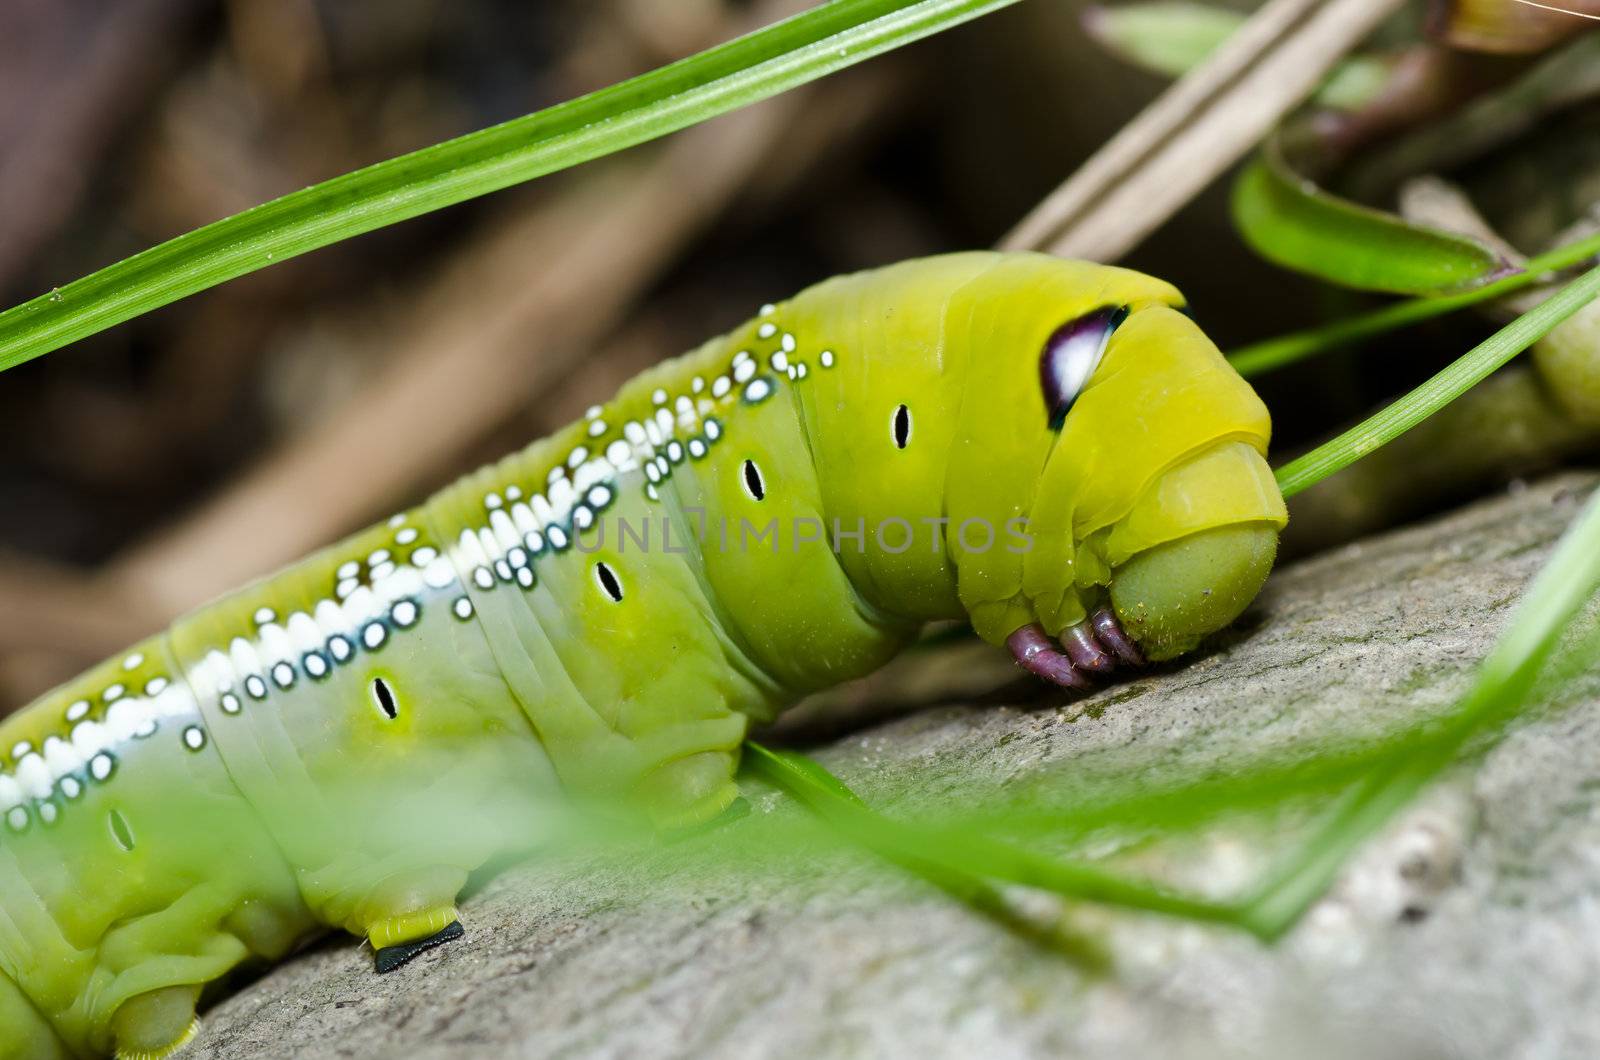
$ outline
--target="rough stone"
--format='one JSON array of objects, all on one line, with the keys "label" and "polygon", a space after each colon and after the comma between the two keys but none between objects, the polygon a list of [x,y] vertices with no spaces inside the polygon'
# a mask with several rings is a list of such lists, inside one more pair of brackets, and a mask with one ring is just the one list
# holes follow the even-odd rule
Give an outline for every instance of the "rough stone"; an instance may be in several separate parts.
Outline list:
[{"label": "rough stone", "polygon": [[[654,871],[601,858],[520,865],[494,874],[463,906],[469,935],[386,977],[373,975],[369,950],[332,940],[271,971],[210,1010],[194,1055],[215,1057],[896,1056],[1258,1057],[1263,1056],[1526,1058],[1600,1056],[1600,699],[1588,685],[1564,709],[1539,715],[1433,789],[1362,853],[1292,935],[1273,947],[1226,929],[1124,913],[1088,912],[1076,922],[1110,952],[1108,970],[1072,961],[861,855],[790,866],[787,872],[724,871],[673,879],[670,849],[656,852]],[[1039,697],[985,647],[964,642],[915,652],[875,679],[804,708],[773,735],[807,746],[870,801],[1001,789],[1048,768],[1086,776],[1221,768],[1268,748],[1291,748],[1325,733],[1380,735],[1444,710],[1465,687],[1526,585],[1597,480],[1575,472],[1515,490],[1443,518],[1284,568],[1238,627],[1191,662],[1119,683],[1080,703]],[[1202,875],[1257,864],[1269,837],[1246,833],[1203,837]],[[757,797],[760,817],[783,799]]]}]

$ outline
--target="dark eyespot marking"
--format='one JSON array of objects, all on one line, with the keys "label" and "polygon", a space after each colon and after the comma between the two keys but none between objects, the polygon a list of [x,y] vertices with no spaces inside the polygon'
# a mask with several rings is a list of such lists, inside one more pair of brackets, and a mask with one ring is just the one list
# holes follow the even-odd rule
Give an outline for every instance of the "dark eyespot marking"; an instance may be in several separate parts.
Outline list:
[{"label": "dark eyespot marking", "polygon": [[372,692],[375,703],[389,721],[397,719],[399,710],[396,698],[388,682],[381,678],[374,678],[372,685]]},{"label": "dark eyespot marking", "polygon": [[1129,313],[1126,307],[1105,307],[1083,315],[1057,328],[1046,342],[1040,358],[1040,381],[1049,423],[1052,429],[1060,429],[1072,406],[1100,363],[1112,334]]},{"label": "dark eyespot marking", "polygon": [[620,602],[623,598],[623,589],[614,571],[605,562],[597,562],[595,569],[595,576],[603,592],[615,602]]},{"label": "dark eyespot marking", "polygon": [[131,853],[135,848],[135,840],[131,828],[123,815],[117,810],[112,810],[109,815],[109,825],[114,840],[123,851]]},{"label": "dark eyespot marking", "polygon": [[743,477],[745,488],[752,498],[758,501],[763,500],[765,495],[765,488],[763,479],[759,470],[752,460],[746,459],[743,464]]},{"label": "dark eyespot marking", "polygon": [[907,447],[911,432],[911,417],[908,407],[904,404],[900,404],[895,411],[892,420],[892,435],[896,447],[903,450]]}]

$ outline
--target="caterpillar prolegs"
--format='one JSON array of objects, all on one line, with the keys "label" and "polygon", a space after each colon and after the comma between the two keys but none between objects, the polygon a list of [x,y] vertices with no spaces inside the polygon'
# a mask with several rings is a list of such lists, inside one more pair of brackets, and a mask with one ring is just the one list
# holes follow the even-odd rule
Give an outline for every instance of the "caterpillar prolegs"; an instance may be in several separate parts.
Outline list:
[{"label": "caterpillar prolegs", "polygon": [[386,964],[459,930],[454,904],[468,874],[493,858],[535,846],[551,806],[575,798],[617,798],[670,830],[712,820],[736,798],[734,774],[745,731],[804,695],[878,668],[930,620],[963,618],[1034,673],[1071,688],[1120,663],[1174,657],[1234,618],[1265,580],[1286,511],[1263,458],[1270,428],[1265,408],[1187,315],[1170,285],[1130,271],[1038,256],[967,253],[914,261],[822,283],[635,381],[577,423],[377,526],[207,607],[41,699],[0,727],[8,759],[0,780],[0,1054],[11,1057],[167,1055],[190,1038],[201,992],[243,960],[277,959],[326,926],[369,938]]}]

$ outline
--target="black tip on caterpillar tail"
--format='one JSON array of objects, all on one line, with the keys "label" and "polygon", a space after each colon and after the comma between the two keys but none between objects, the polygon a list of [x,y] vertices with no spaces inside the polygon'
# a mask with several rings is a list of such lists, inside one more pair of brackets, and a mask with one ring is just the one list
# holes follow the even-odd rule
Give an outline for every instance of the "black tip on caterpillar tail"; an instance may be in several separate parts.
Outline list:
[{"label": "black tip on caterpillar tail", "polygon": [[386,974],[402,967],[422,953],[463,937],[465,933],[463,927],[458,921],[429,937],[411,942],[383,948],[375,952],[375,966],[377,974]]}]

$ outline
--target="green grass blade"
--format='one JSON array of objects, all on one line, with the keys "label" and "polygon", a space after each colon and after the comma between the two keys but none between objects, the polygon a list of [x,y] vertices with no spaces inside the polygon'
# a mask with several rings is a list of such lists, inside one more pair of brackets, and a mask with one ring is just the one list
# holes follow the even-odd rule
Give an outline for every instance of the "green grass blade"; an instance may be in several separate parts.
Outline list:
[{"label": "green grass blade", "polygon": [[1480,303],[1497,299],[1544,281],[1552,273],[1578,265],[1600,253],[1600,234],[1562,246],[1529,261],[1522,272],[1473,290],[1452,296],[1406,300],[1323,326],[1268,339],[1230,352],[1227,360],[1247,379],[1349,344]]},{"label": "green grass blade", "polygon": [[1393,404],[1330,441],[1277,470],[1276,476],[1284,497],[1290,497],[1355,462],[1426,419],[1492,373],[1600,294],[1600,266],[1571,282],[1557,294],[1515,320]]},{"label": "green grass blade", "polygon": [[1393,766],[1366,779],[1342,799],[1323,826],[1269,879],[1243,912],[1248,926],[1263,938],[1276,938],[1289,929],[1330,886],[1353,849],[1380,829],[1456,758],[1466,741],[1517,714],[1528,705],[1537,675],[1553,655],[1565,630],[1600,589],[1600,492],[1593,495],[1523,597],[1511,621],[1480,668],[1478,678],[1457,711],[1428,745],[1395,757]]},{"label": "green grass blade", "polygon": [[1553,554],[1524,595],[1508,627],[1482,666],[1479,685],[1451,726],[1451,738],[1457,745],[1486,726],[1501,721],[1512,701],[1522,699],[1532,687],[1539,671],[1555,651],[1564,632],[1600,589],[1600,492],[1596,492],[1564,535]]},{"label": "green grass blade", "polygon": [[1123,877],[1093,865],[1054,859],[998,841],[970,829],[926,827],[893,821],[871,811],[841,783],[818,764],[793,752],[774,752],[756,743],[746,742],[747,764],[752,771],[793,796],[854,842],[951,890],[951,881],[979,882],[993,880],[1039,889],[1068,898],[1207,922],[1238,923],[1239,909],[1227,903],[1186,896],[1148,882]]},{"label": "green grass blade", "polygon": [[692,57],[566,103],[329,180],[185,234],[0,314],[0,371],[204,289],[329,244],[633,146],[758,101],[1011,4],[1018,0],[833,0],[794,17]]},{"label": "green grass blade", "polygon": [[1259,937],[1272,942],[1288,932],[1317,900],[1331,887],[1358,846],[1363,843],[1413,799],[1436,773],[1436,763],[1431,759],[1423,765],[1405,763],[1389,774],[1367,778],[1339,799],[1325,824],[1292,853],[1282,868],[1270,874],[1256,897],[1246,904],[1242,915],[1245,925]]},{"label": "green grass blade", "polygon": [[[975,911],[1026,939],[1058,951],[1078,963],[1101,967],[1107,964],[1107,955],[1093,942],[1067,930],[1063,924],[1045,925],[1015,909],[1001,889],[962,867],[920,859],[844,826],[836,830]],[[798,754],[772,751],[757,743],[746,742],[745,765],[753,773],[794,797],[824,821],[838,823],[832,815],[842,811],[863,822],[880,821],[848,786],[814,760]]]}]

